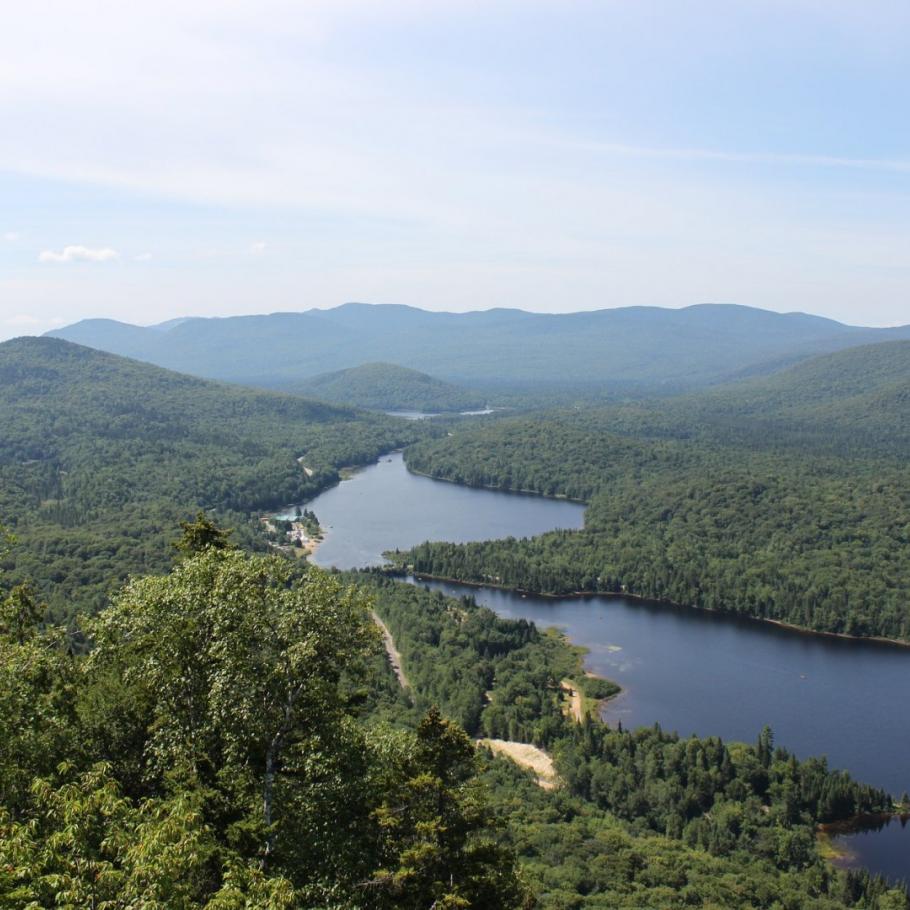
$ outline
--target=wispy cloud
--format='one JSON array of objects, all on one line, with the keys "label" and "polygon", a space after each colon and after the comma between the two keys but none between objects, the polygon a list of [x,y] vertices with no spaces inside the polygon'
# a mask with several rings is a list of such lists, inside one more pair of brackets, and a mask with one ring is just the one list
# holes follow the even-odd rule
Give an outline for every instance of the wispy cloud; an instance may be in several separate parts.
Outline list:
[{"label": "wispy cloud", "polygon": [[40,262],[49,263],[96,262],[105,262],[117,259],[119,255],[116,250],[107,247],[99,248],[91,248],[79,245],[68,245],[59,252],[48,250],[42,251],[38,258]]},{"label": "wispy cloud", "polygon": [[572,147],[577,149],[627,157],[663,160],[721,162],[769,165],[856,169],[898,173],[910,173],[910,159],[861,158],[793,153],[736,152],[713,149],[691,148],[663,148],[611,143],[572,143]]},{"label": "wispy cloud", "polygon": [[7,242],[16,242],[21,238],[21,234],[17,231],[7,231],[2,234],[2,239]]},{"label": "wispy cloud", "polygon": [[141,262],[146,262],[152,260],[153,257],[151,253],[147,252],[142,253],[138,254],[133,257],[134,261]]},{"label": "wispy cloud", "polygon": [[254,255],[260,255],[265,252],[268,244],[264,241],[256,241],[250,245],[249,252]]}]

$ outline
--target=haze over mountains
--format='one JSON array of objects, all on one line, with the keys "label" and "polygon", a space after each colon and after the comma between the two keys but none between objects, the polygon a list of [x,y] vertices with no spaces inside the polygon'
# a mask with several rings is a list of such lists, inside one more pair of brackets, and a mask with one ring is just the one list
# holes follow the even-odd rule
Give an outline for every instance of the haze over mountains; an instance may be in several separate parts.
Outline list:
[{"label": "haze over mountains", "polygon": [[291,388],[304,378],[380,360],[425,372],[447,381],[484,387],[538,384],[609,384],[618,391],[645,387],[670,390],[693,388],[773,370],[813,355],[881,341],[910,339],[910,326],[891,328],[851,327],[826,318],[799,313],[781,314],[737,305],[707,304],[678,309],[634,307],[565,314],[542,314],[507,308],[465,313],[430,312],[406,306],[350,303],[328,310],[211,319],[189,318],[146,328],[105,319],[85,320],[50,333],[56,337],[194,375],[274,388]]}]

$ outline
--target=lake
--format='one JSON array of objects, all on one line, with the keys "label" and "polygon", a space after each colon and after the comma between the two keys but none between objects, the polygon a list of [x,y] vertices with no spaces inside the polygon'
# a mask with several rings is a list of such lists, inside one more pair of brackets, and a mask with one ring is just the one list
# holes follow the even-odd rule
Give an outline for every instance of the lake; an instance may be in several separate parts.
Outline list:
[{"label": "lake", "polygon": [[[765,723],[773,727],[776,742],[801,756],[827,755],[832,766],[846,769],[861,780],[899,794],[910,789],[910,734],[904,722],[910,691],[910,650],[886,644],[801,633],[745,618],[618,597],[544,598],[495,589],[429,581],[421,582],[455,596],[471,595],[504,617],[529,619],[541,626],[557,626],[588,651],[587,665],[593,672],[619,682],[624,692],[606,706],[605,719],[628,727],[658,722],[667,730],[753,742]],[[583,506],[565,501],[468,488],[409,474],[399,453],[384,457],[308,503],[327,533],[314,558],[319,566],[345,568],[382,564],[383,550],[409,547],[428,539],[458,542],[512,536],[530,536],[556,528],[580,528],[583,521]],[[903,869],[910,871],[910,827],[897,824],[871,836],[850,835],[850,846],[868,867],[893,874],[893,861],[876,864],[874,842],[904,851]]]},{"label": "lake", "polygon": [[404,465],[401,453],[392,453],[317,497],[306,506],[315,512],[326,535],[312,559],[317,565],[345,569],[378,565],[384,562],[382,552],[397,548],[405,549],[427,540],[467,541],[539,534],[554,528],[580,528],[583,524],[584,507],[577,503],[467,488],[410,474]]},{"label": "lake", "polygon": [[[413,410],[387,410],[383,412],[389,416],[398,417],[407,420],[420,420],[443,416],[441,412],[429,412]],[[496,409],[490,408],[476,410],[469,410],[457,412],[447,412],[444,416],[483,416],[493,414]]]}]

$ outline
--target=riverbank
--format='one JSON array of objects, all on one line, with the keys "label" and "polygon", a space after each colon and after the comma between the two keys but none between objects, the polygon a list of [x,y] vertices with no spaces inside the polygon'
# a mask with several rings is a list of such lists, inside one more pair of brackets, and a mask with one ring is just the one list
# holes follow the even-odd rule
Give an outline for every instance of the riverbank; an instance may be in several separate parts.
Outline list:
[{"label": "riverbank", "polygon": [[910,822],[910,807],[902,804],[895,804],[892,811],[869,814],[861,814],[849,819],[826,823],[819,825],[819,832],[834,837],[858,833],[881,827],[895,820],[903,824]]},{"label": "riverbank", "polygon": [[[311,558],[324,539],[323,529],[317,525],[315,533],[311,525],[298,519],[288,519],[280,518],[277,513],[263,516],[259,519],[264,527],[267,534],[277,536],[284,532],[289,543],[280,543],[272,539],[268,541],[270,547],[297,558]],[[286,530],[280,529],[275,523],[279,521],[286,522],[291,526]]]}]

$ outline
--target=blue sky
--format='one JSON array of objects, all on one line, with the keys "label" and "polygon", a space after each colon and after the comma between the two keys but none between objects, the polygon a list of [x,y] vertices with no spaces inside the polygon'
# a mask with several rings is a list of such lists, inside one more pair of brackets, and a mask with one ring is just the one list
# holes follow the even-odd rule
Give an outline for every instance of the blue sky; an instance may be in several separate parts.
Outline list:
[{"label": "blue sky", "polygon": [[86,3],[34,2],[6,11],[0,39],[0,337],[36,332],[92,315],[149,323],[184,315],[221,315],[328,307],[353,299],[456,310],[511,306],[554,312],[629,305],[679,306],[716,301],[818,313],[852,323],[885,325],[910,322],[910,6],[901,2],[734,2],[573,2],[347,1]]}]

